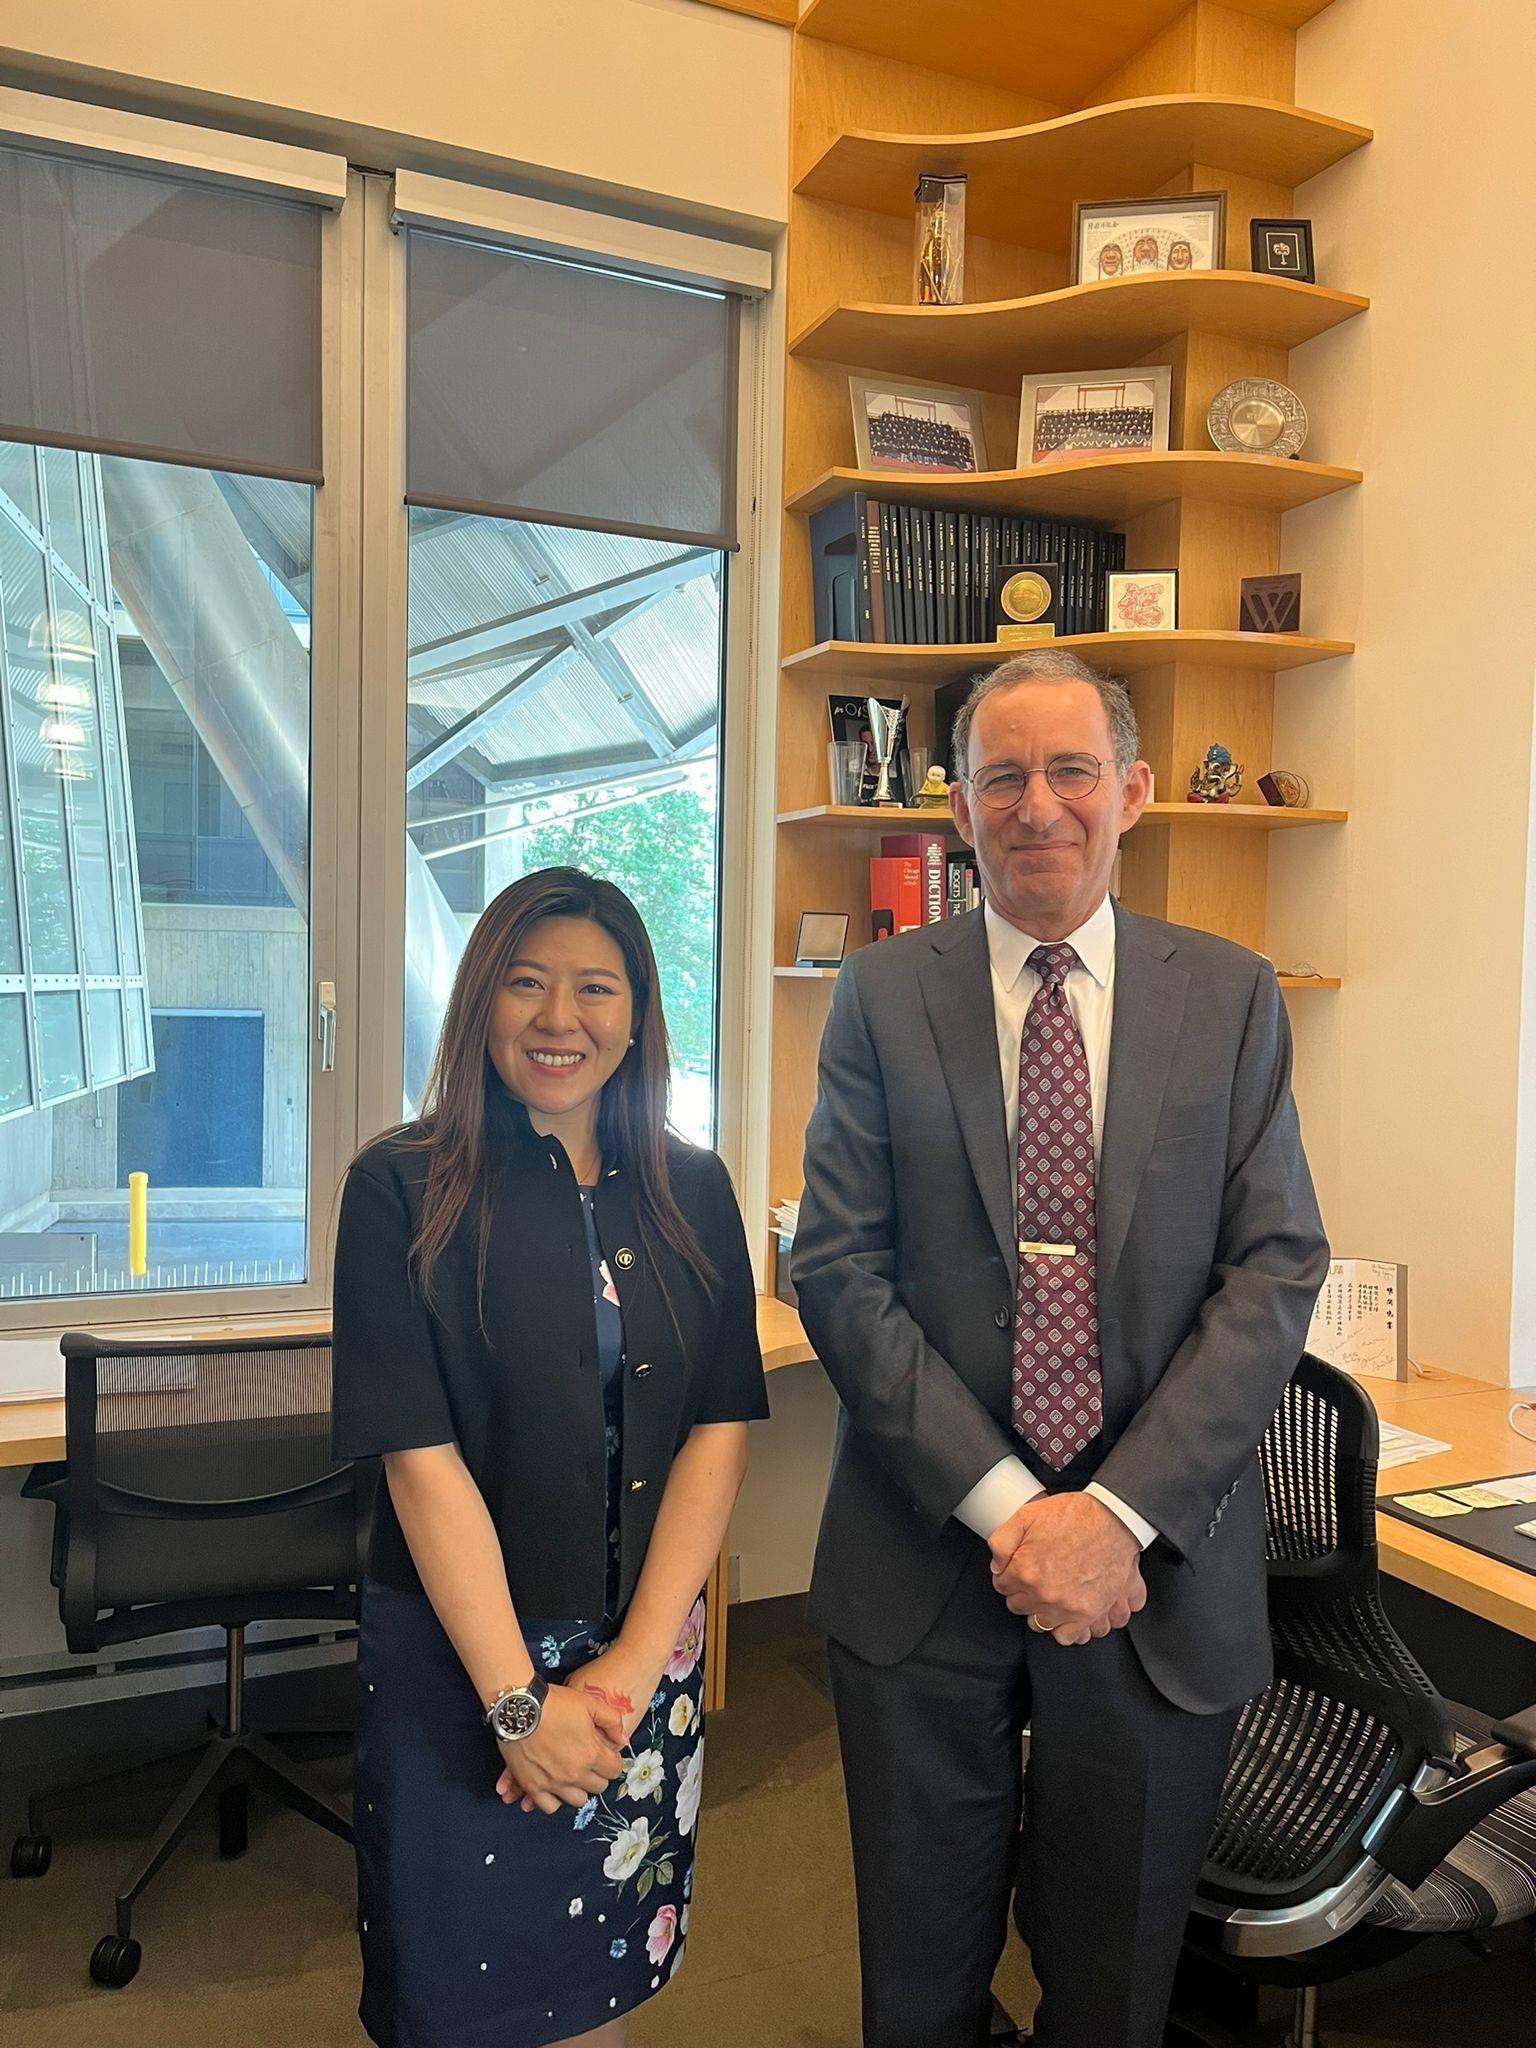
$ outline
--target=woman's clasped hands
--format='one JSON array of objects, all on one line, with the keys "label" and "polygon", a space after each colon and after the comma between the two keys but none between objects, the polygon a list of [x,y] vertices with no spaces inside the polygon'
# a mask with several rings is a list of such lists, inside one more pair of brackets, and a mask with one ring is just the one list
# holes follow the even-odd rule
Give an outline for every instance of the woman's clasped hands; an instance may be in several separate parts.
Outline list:
[{"label": "woman's clasped hands", "polygon": [[616,1643],[548,1690],[538,1730],[521,1742],[500,1744],[504,1765],[496,1790],[505,1803],[519,1802],[525,1812],[556,1813],[562,1804],[579,1808],[625,1772],[622,1751],[654,1692],[656,1680],[647,1681]]},{"label": "woman's clasped hands", "polygon": [[505,1803],[519,1802],[524,1810],[555,1814],[562,1805],[579,1807],[604,1790],[625,1768],[620,1752],[624,1736],[619,1717],[601,1701],[562,1685],[553,1685],[546,1696],[538,1728],[523,1740],[498,1744],[504,1766],[495,1788]]}]

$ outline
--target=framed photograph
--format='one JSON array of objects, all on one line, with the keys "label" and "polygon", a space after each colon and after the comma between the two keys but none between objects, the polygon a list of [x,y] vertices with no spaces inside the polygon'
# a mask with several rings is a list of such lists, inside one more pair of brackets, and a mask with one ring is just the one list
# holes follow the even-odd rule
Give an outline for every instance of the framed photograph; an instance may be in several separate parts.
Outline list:
[{"label": "framed photograph", "polygon": [[1108,572],[1106,582],[1106,630],[1112,632],[1139,632],[1174,629],[1177,624],[1177,571]]},{"label": "framed photograph", "polygon": [[1316,282],[1311,219],[1255,219],[1250,222],[1251,266],[1254,272],[1309,283]]},{"label": "framed photograph", "polygon": [[828,968],[840,966],[843,961],[850,919],[846,914],[822,912],[802,912],[799,918],[794,966]]},{"label": "framed photograph", "polygon": [[1170,366],[1138,366],[1126,369],[1025,375],[1022,386],[1017,466],[1022,469],[1081,453],[1167,451],[1169,444],[1171,373]]},{"label": "framed photograph", "polygon": [[1079,284],[1158,272],[1210,271],[1224,267],[1226,192],[1214,191],[1160,198],[1077,202],[1074,208],[1071,283]]},{"label": "framed photograph", "polygon": [[854,375],[849,378],[858,468],[862,469],[920,473],[966,473],[987,469],[980,393],[924,383]]}]

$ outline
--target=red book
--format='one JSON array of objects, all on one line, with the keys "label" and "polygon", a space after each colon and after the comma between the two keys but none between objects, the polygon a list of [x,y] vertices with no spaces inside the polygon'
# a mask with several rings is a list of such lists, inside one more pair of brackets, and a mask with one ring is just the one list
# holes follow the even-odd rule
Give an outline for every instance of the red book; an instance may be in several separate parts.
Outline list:
[{"label": "red book", "polygon": [[871,912],[889,911],[896,934],[915,929],[924,923],[923,863],[913,856],[879,857],[869,859]]},{"label": "red book", "polygon": [[941,833],[914,832],[881,835],[881,856],[906,856],[918,858],[922,865],[923,897],[923,922],[936,923],[943,920],[945,914],[947,838]]}]

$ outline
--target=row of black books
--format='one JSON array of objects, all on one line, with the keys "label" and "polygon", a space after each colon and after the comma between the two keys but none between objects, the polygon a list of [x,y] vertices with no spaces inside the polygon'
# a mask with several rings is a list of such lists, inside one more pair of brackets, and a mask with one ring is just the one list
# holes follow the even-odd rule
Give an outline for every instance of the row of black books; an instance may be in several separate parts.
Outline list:
[{"label": "row of black books", "polygon": [[816,639],[893,644],[958,644],[995,640],[994,587],[1002,564],[1055,562],[1060,570],[1059,635],[1104,630],[1106,574],[1124,566],[1125,534],[1080,522],[895,503],[855,492],[814,514],[810,520]]}]

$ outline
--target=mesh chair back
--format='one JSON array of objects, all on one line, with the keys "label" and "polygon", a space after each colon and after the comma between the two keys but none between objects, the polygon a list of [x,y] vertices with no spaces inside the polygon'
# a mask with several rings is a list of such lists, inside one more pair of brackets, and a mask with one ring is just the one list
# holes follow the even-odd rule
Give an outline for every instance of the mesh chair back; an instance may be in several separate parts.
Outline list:
[{"label": "mesh chair back", "polygon": [[1243,1710],[1202,1884],[1202,1895],[1227,1902],[1278,1906],[1314,1898],[1359,1862],[1365,1838],[1391,1798],[1428,1764],[1453,1758],[1454,1742],[1444,1703],[1388,1620],[1380,1605],[1374,1505],[1379,1434],[1374,1407],[1357,1383],[1313,1357],[1304,1355],[1259,1449],[1266,1499],[1269,1606],[1276,1674],[1268,1690]]},{"label": "mesh chair back", "polygon": [[328,1337],[134,1343],[66,1333],[67,1528],[61,1606],[73,1648],[100,1648],[105,1642],[218,1620],[225,1625],[286,1614],[346,1615],[359,1577],[375,1472],[331,1456],[331,1351]]},{"label": "mesh chair back", "polygon": [[331,1353],[327,1340],[312,1343],[213,1351],[183,1350],[146,1355],[98,1354],[94,1362],[94,1444],[96,1482],[124,1498],[164,1505],[229,1506],[277,1501],[345,1469],[330,1453]]}]

